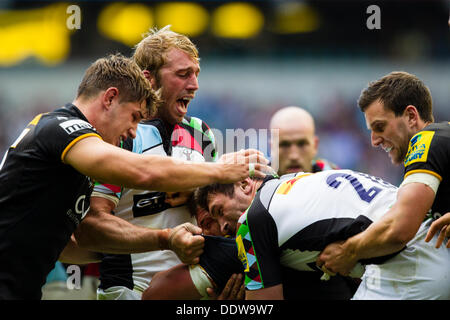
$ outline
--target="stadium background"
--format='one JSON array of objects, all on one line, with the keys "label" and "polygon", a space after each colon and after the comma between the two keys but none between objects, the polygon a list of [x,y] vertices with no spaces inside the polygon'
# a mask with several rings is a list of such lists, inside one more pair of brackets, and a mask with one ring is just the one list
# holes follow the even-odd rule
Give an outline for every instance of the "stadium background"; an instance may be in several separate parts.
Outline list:
[{"label": "stadium background", "polygon": [[[215,129],[267,129],[270,117],[278,108],[289,105],[298,105],[310,111],[315,116],[320,145],[319,155],[336,163],[343,168],[349,168],[374,174],[398,185],[403,168],[391,166],[387,155],[371,147],[363,116],[355,104],[360,92],[368,83],[394,70],[403,70],[418,75],[431,89],[436,121],[450,120],[450,40],[449,21],[450,1],[292,1],[274,0],[245,2],[213,1],[170,2],[166,1],[134,2],[108,2],[0,1],[0,155],[4,152],[35,114],[48,111],[73,100],[76,90],[85,70],[92,61],[108,53],[120,52],[130,56],[133,46],[150,27],[172,24],[172,30],[187,34],[199,48],[201,59],[200,88],[190,106],[188,114],[200,117]],[[373,3],[381,9],[381,29],[368,29],[366,23],[371,14],[365,11]],[[75,3],[81,10],[81,29],[70,30],[66,23],[74,12],[65,10]]]}]

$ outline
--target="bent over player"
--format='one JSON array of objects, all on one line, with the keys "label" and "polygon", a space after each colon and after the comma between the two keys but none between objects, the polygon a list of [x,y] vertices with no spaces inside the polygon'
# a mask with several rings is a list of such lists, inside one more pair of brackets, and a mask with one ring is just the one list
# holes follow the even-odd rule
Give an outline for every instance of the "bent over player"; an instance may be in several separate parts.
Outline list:
[{"label": "bent over player", "polygon": [[[288,266],[294,269],[315,272],[324,271],[315,266],[319,254],[328,243],[343,240],[361,232],[384,215],[396,200],[397,188],[378,178],[349,170],[337,170],[314,173],[302,173],[286,175],[279,179],[271,177],[261,180],[247,179],[233,185],[210,185],[199,190],[199,199],[222,224],[227,223],[238,227],[235,240],[237,246],[230,246],[230,239],[205,239],[205,251],[201,256],[199,265],[192,266],[180,265],[154,278],[144,297],[148,297],[170,284],[170,280],[176,279],[180,285],[185,284],[185,293],[190,292],[190,299],[205,296],[205,289],[212,284],[221,285],[228,274],[237,272],[238,268],[245,273],[246,299],[283,299],[281,266]],[[423,241],[431,223],[429,219],[423,222],[415,237],[401,250],[391,255],[360,261],[350,275],[356,277],[363,275],[361,284],[352,299],[450,299],[449,267],[450,254],[447,248],[433,249],[437,236],[429,244]],[[175,298],[181,298],[181,292],[174,292]]]}]

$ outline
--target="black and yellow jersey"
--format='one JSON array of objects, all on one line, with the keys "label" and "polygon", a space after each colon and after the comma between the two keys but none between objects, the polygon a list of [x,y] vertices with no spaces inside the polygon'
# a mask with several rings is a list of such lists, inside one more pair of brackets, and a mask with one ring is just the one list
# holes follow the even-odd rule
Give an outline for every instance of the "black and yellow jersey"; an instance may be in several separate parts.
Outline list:
[{"label": "black and yellow jersey", "polygon": [[427,126],[412,137],[410,141],[408,151],[404,161],[405,171],[405,178],[415,173],[425,173],[433,175],[440,181],[434,202],[431,209],[434,215],[442,215],[450,211],[450,179],[450,122],[442,122],[440,123],[434,123]]},{"label": "black and yellow jersey", "polygon": [[75,229],[89,208],[89,200],[93,185],[90,179],[63,162],[66,154],[77,141],[92,136],[101,137],[75,105],[69,104],[52,112],[41,114],[33,119],[6,152],[0,166],[0,299],[39,299],[41,295],[41,287]]}]

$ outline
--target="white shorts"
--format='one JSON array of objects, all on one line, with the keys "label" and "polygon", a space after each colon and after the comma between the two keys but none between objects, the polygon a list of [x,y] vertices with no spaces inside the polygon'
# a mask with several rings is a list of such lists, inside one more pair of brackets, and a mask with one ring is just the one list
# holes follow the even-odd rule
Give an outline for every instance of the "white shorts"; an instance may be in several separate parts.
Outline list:
[{"label": "white shorts", "polygon": [[422,223],[415,237],[409,242],[404,250],[394,257],[379,265],[367,265],[360,285],[353,298],[356,300],[433,300],[440,299],[446,300],[450,299],[450,249],[445,247],[445,244],[438,249],[434,248],[437,240],[437,234],[428,244],[424,240],[433,219],[428,219]]},{"label": "white shorts", "polygon": [[132,290],[126,287],[118,286],[114,286],[103,290],[99,288],[97,291],[97,300],[141,300],[142,294],[140,292]]}]

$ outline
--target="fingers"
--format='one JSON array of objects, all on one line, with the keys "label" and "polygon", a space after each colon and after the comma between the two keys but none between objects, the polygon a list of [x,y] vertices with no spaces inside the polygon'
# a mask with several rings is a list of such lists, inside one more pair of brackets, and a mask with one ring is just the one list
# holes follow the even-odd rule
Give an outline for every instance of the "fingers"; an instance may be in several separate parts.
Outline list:
[{"label": "fingers", "polygon": [[434,236],[442,226],[441,227],[440,223],[435,223],[439,221],[436,221],[432,223],[427,233],[425,240],[425,242],[429,242]]},{"label": "fingers", "polygon": [[170,249],[175,252],[180,259],[184,263],[191,264],[195,264],[199,262],[199,256],[203,253],[204,241],[204,237],[199,235],[201,232],[200,228],[189,223],[186,223],[176,227],[172,230],[168,241]]},{"label": "fingers", "polygon": [[446,230],[448,229],[448,225],[444,225],[440,231],[435,247],[438,248],[441,246],[444,241],[446,237]]},{"label": "fingers", "polygon": [[[425,240],[427,242],[431,241],[435,234],[439,232],[439,235],[437,239],[436,246],[434,247],[438,248],[441,246],[445,239],[445,238],[450,236],[450,213],[447,213],[432,223],[427,233]],[[447,246],[448,248],[448,244],[447,242]]]},{"label": "fingers", "polygon": [[269,163],[269,160],[265,158],[266,157],[262,154],[252,154],[247,156],[246,155],[243,159],[245,160],[245,163],[258,163],[265,164],[265,165]]},{"label": "fingers", "polygon": [[264,155],[261,151],[254,149],[248,149],[244,150],[241,150],[237,152],[225,154],[222,155],[219,161],[219,162],[224,163],[236,163],[238,164],[255,163],[269,164],[269,161]]},{"label": "fingers", "polygon": [[[259,164],[254,164],[254,169],[253,176],[251,176],[249,177],[265,178],[267,174],[268,175],[277,175],[276,171],[271,167],[267,165]],[[250,169],[249,172],[250,174]]]},{"label": "fingers", "polygon": [[323,265],[322,264],[321,269],[324,273],[325,274],[329,275],[330,276],[335,276],[336,274],[337,273],[333,272],[325,267],[325,265]]},{"label": "fingers", "polygon": [[227,282],[222,292],[217,298],[219,300],[242,300],[245,294],[245,292],[243,280],[243,275],[241,274],[233,274]]}]

